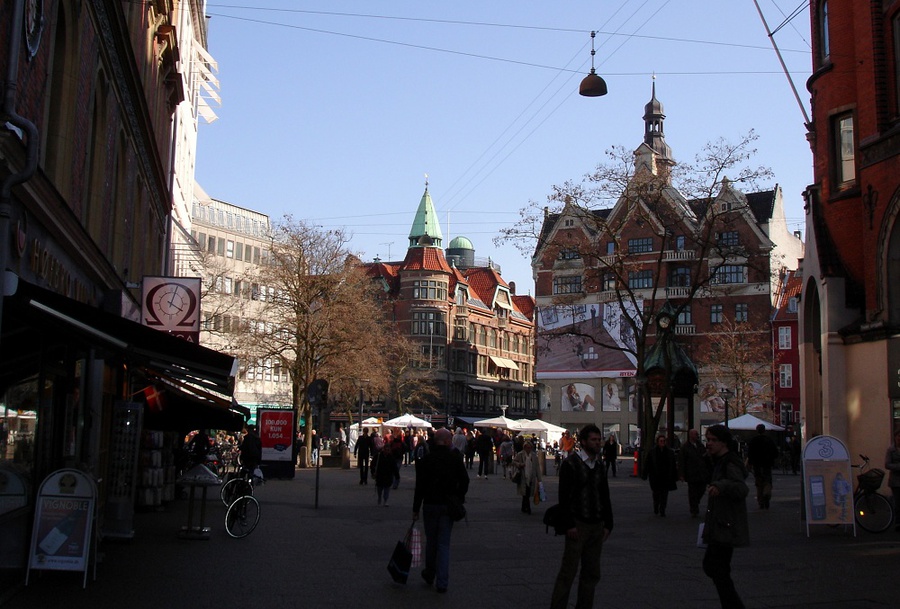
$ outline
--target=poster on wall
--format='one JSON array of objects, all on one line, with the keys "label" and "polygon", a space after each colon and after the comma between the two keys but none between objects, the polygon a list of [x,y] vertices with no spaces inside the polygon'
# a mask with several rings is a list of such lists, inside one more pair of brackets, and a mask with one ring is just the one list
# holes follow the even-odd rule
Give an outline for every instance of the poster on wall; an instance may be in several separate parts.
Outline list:
[{"label": "poster on wall", "polygon": [[90,554],[96,496],[96,488],[92,480],[81,471],[73,469],[61,469],[49,475],[39,487],[26,578],[26,586],[31,569],[45,570],[85,571],[84,584],[86,586],[88,563]]},{"label": "poster on wall", "polygon": [[614,380],[603,381],[603,386],[601,402],[602,406],[602,411],[607,412],[618,412],[622,410],[620,397],[621,389],[619,381]]},{"label": "poster on wall", "polygon": [[293,444],[294,414],[293,410],[270,410],[258,409],[257,414],[257,423],[262,446],[262,461],[293,461]]},{"label": "poster on wall", "polygon": [[597,410],[593,386],[585,383],[571,383],[562,387],[561,394],[561,411],[566,412],[591,412]]}]

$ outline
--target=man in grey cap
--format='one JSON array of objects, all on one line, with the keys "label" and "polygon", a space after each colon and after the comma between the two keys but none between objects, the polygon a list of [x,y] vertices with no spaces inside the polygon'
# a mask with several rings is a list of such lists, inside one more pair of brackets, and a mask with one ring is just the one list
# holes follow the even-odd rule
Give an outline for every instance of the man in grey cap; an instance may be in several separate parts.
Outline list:
[{"label": "man in grey cap", "polygon": [[466,450],[467,444],[467,440],[466,435],[463,429],[458,426],[452,439],[452,448],[460,453],[460,454],[464,455]]}]

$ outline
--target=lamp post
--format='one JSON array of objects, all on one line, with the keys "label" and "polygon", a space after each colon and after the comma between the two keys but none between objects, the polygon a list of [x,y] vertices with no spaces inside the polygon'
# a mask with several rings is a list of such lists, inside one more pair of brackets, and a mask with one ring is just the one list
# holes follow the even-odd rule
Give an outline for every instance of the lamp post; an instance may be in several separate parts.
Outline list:
[{"label": "lamp post", "polygon": [[729,416],[729,400],[734,397],[735,393],[731,390],[726,388],[718,392],[721,398],[722,397],[725,403],[724,427],[728,428]]},{"label": "lamp post", "polygon": [[[363,404],[364,400],[363,389],[362,385],[370,383],[370,379],[358,379],[359,389],[359,394],[358,409],[359,413],[357,435],[355,442],[358,442],[362,434],[363,428]],[[348,432],[349,435],[349,429]]]}]

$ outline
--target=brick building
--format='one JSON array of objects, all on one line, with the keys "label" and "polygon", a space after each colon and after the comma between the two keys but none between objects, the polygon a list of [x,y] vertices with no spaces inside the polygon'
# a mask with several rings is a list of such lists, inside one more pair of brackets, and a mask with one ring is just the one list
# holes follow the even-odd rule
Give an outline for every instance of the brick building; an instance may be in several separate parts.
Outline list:
[{"label": "brick building", "polygon": [[900,89],[900,1],[815,0],[810,3],[813,50],[813,72],[807,83],[811,96],[812,122],[808,125],[814,160],[814,181],[806,193],[808,252],[803,265],[804,281],[800,313],[801,381],[805,439],[822,434],[837,436],[849,444],[850,454],[879,455],[892,440],[891,427],[900,425],[900,348],[896,337],[900,319]]},{"label": "brick building", "polygon": [[[477,259],[471,241],[461,236],[452,240],[446,252],[442,249],[443,237],[427,184],[409,234],[409,246],[404,260],[392,262],[375,261],[366,265],[368,273],[383,285],[385,311],[401,333],[418,344],[421,355],[420,367],[428,369],[441,394],[431,412],[439,422],[445,416],[483,418],[499,414],[502,406],[508,406],[507,415],[513,417],[536,416],[537,396],[534,380],[534,299],[530,296],[516,294],[515,283],[506,283],[495,263]],[[389,408],[396,409],[398,405],[388,404]]]},{"label": "brick building", "polygon": [[780,426],[800,424],[801,396],[799,378],[800,369],[799,360],[799,302],[803,279],[799,272],[794,270],[786,270],[781,273],[773,304],[771,325],[774,369],[772,386],[774,422]]},{"label": "brick building", "polygon": [[618,433],[623,444],[634,444],[638,439],[637,359],[647,357],[635,335],[645,330],[641,319],[648,321],[649,346],[655,342],[654,320],[667,304],[675,311],[674,339],[699,370],[698,395],[678,398],[673,403],[675,430],[723,420],[725,401],[719,393],[728,388],[734,395],[732,415],[764,408],[764,389],[770,383],[769,351],[766,347],[755,363],[759,371],[751,380],[719,365],[716,349],[738,322],[745,337],[753,334],[768,347],[773,283],[782,264],[794,266],[802,254],[802,241],[787,231],[780,188],[745,194],[724,178],[713,198],[688,200],[671,183],[671,170],[676,163],[663,133],[665,114],[653,88],[652,100],[645,106],[645,140],[634,152],[634,174],[613,208],[591,210],[568,200],[558,214],[546,211],[533,261],[538,309],[538,352],[536,376],[544,391],[542,401],[552,422],[572,428],[593,421],[607,433]]}]

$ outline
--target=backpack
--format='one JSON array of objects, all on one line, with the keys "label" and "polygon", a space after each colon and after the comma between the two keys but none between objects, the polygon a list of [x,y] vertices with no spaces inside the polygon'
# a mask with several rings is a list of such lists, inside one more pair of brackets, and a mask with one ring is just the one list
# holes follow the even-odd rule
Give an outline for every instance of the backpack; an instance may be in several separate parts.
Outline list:
[{"label": "backpack", "polygon": [[552,527],[555,535],[565,535],[568,529],[575,525],[570,516],[565,514],[560,504],[554,504],[545,511],[543,518],[543,524],[545,524],[545,532],[549,532]]}]

